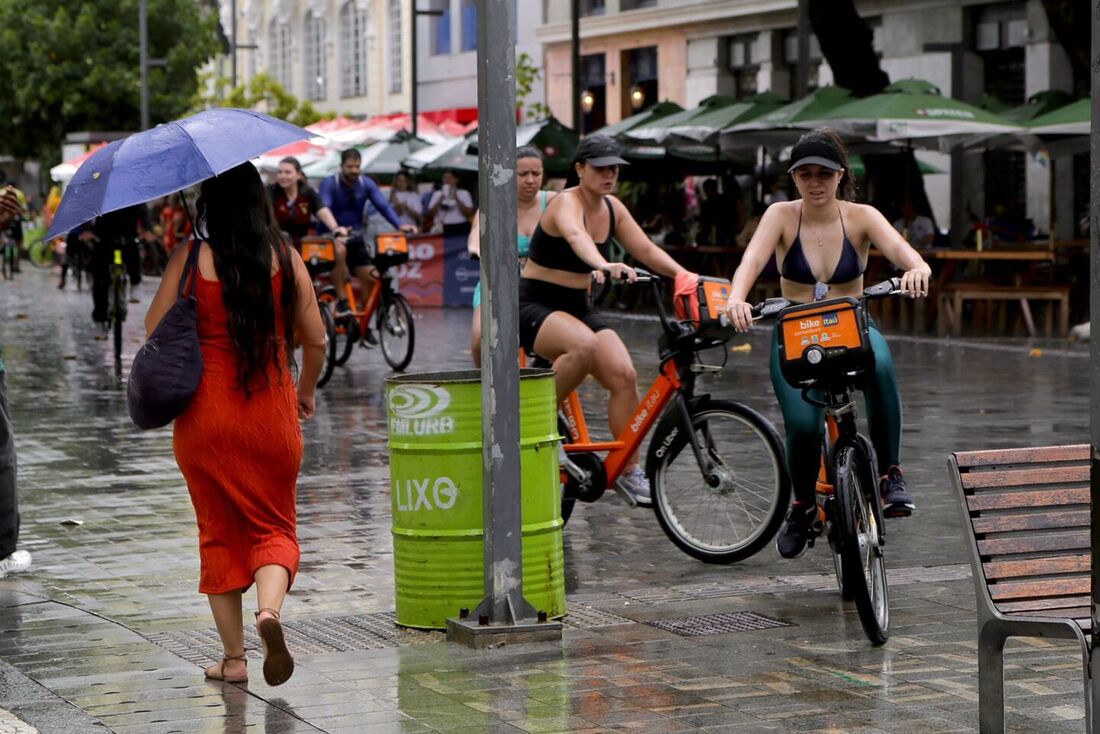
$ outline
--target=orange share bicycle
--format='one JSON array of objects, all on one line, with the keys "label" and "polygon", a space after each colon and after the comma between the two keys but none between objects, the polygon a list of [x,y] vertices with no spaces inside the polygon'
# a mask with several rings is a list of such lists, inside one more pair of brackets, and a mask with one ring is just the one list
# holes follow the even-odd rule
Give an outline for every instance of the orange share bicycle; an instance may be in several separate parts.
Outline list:
[{"label": "orange share bicycle", "polygon": [[[668,537],[689,555],[710,563],[728,564],[750,557],[772,539],[781,524],[791,493],[782,444],[774,425],[746,404],[695,393],[697,375],[721,370],[725,365],[704,364],[699,353],[718,347],[726,355],[725,343],[734,336],[733,328],[721,321],[730,282],[722,279],[700,278],[700,320],[688,322],[670,318],[662,302],[659,278],[637,268],[637,282],[652,285],[663,332],[658,343],[660,370],[625,429],[611,441],[594,441],[590,436],[580,398],[575,391],[561,402],[558,427],[565,439],[561,461],[562,517],[567,521],[577,501],[594,503],[614,484],[652,429],[644,470],[651,484],[655,514]],[[628,505],[637,505],[632,496],[621,493]]]},{"label": "orange share bicycle", "polygon": [[[320,283],[319,274],[332,270],[336,255],[334,240],[328,236],[302,238],[302,256],[313,278],[320,305],[334,317],[334,337],[332,344],[332,365],[341,366],[347,362],[356,344],[368,346],[365,338],[373,322],[384,359],[395,371],[403,371],[412,359],[415,342],[415,328],[412,310],[407,300],[399,291],[394,268],[408,261],[409,255],[407,239],[403,233],[378,233],[371,256],[371,264],[377,271],[373,286],[362,302],[357,298],[352,278],[347,279],[344,295],[350,310],[344,314],[336,314],[337,292],[333,285]],[[363,236],[357,232],[352,237]]]}]

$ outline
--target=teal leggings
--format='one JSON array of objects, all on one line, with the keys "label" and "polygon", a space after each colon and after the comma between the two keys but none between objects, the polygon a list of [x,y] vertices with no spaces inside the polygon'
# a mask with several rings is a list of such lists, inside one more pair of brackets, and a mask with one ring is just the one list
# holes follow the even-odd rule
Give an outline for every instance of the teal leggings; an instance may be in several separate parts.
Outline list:
[{"label": "teal leggings", "polygon": [[[778,348],[778,330],[773,334],[770,364],[770,373],[773,387],[784,417],[787,459],[795,499],[801,503],[813,502],[819,469],[824,426],[824,410],[803,400],[800,391],[790,386],[780,372]],[[877,455],[879,475],[885,475],[889,467],[900,464],[900,449],[902,426],[902,409],[892,357],[888,344],[872,320],[869,331],[870,339],[875,359],[875,370],[864,390],[870,436]],[[813,390],[811,396],[820,399],[819,391]]]}]

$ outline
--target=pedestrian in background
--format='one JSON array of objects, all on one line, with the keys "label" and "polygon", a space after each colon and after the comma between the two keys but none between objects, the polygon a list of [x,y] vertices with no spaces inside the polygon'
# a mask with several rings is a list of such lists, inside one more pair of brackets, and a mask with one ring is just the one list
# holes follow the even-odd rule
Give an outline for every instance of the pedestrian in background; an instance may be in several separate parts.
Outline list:
[{"label": "pedestrian in background", "polygon": [[398,216],[401,224],[414,226],[418,232],[421,226],[423,208],[420,195],[416,191],[410,177],[406,172],[402,171],[395,175],[389,198],[391,205]]},{"label": "pedestrian in background", "polygon": [[457,236],[467,237],[470,231],[470,220],[475,210],[472,197],[469,191],[459,187],[457,174],[452,170],[446,170],[442,178],[442,189],[434,193],[430,201],[428,214],[441,224],[444,237]]},{"label": "pedestrian in background", "polygon": [[[13,429],[7,397],[6,382],[2,356],[0,356],[0,577],[27,570],[31,565],[31,554],[24,550],[17,550],[20,522],[17,498],[17,464]],[[0,231],[8,226],[20,215],[21,207],[13,187],[7,185],[0,194]]]},{"label": "pedestrian in background", "polygon": [[[203,182],[197,208],[197,276],[194,281],[200,343],[204,364],[201,382],[188,408],[174,423],[174,452],[196,510],[201,568],[199,591],[207,595],[223,647],[223,660],[205,670],[208,679],[240,683],[248,679],[243,633],[242,595],[255,581],[258,601],[257,630],[264,645],[264,679],[275,686],[290,678],[295,663],[284,641],[280,618],[283,602],[298,569],[300,553],[296,533],[296,485],[303,449],[299,420],[308,420],[314,414],[316,385],[322,364],[325,338],[310,277],[300,256],[281,233],[269,199],[256,169],[248,162]],[[191,247],[179,247],[174,253],[145,321],[150,334],[177,299],[179,282]],[[302,346],[302,364],[296,390],[292,352],[296,339]]]}]

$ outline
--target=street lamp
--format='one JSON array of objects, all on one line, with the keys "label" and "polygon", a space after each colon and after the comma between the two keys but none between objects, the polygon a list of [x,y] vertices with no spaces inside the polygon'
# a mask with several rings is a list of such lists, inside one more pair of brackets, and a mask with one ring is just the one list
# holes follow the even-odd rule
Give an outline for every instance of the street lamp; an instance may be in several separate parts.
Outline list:
[{"label": "street lamp", "polygon": [[646,97],[644,89],[637,85],[633,85],[630,90],[630,103],[632,110],[637,111],[641,109],[645,103]]},{"label": "street lamp", "polygon": [[443,16],[443,10],[418,10],[417,5],[417,0],[413,0],[412,7],[411,52],[411,115],[412,135],[416,138],[418,131],[418,96],[417,92],[418,86],[418,16]]},{"label": "street lamp", "polygon": [[589,90],[584,90],[579,97],[582,110],[586,113],[590,113],[594,107],[595,103],[595,96],[593,92]]}]

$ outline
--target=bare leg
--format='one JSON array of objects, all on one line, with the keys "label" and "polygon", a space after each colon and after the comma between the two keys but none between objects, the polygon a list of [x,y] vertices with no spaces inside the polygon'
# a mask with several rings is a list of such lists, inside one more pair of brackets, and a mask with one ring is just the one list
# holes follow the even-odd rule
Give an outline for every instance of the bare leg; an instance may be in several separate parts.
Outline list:
[{"label": "bare leg", "polygon": [[370,266],[361,266],[355,270],[355,275],[359,281],[362,289],[362,301],[359,308],[365,308],[368,301],[375,282],[375,269]]},{"label": "bare leg", "polygon": [[289,572],[283,566],[272,564],[258,568],[254,575],[257,588],[257,599],[260,610],[256,617],[257,632],[263,644],[264,652],[264,661],[263,672],[265,681],[272,686],[280,685],[291,677],[294,669],[293,658],[286,646],[284,633],[280,623],[280,611],[289,586]]},{"label": "bare leg", "polygon": [[[609,392],[608,415],[610,428],[613,435],[618,436],[626,428],[633,417],[640,402],[637,386],[637,376],[628,351],[618,335],[613,330],[603,330],[596,333],[598,345],[595,356],[593,374],[596,378]],[[630,469],[638,463],[633,456],[625,468]]]},{"label": "bare leg", "polygon": [[[223,654],[227,657],[241,656],[245,652],[242,613],[242,592],[234,591],[221,594],[209,594],[208,600],[223,647]],[[221,673],[225,677],[235,678],[244,675],[247,671],[245,662],[241,660],[225,660]]]},{"label": "bare leg", "polygon": [[334,266],[330,276],[330,279],[336,291],[338,298],[343,296],[344,288],[348,278],[348,270],[346,262],[346,248],[341,242],[337,242],[335,246],[336,257]]},{"label": "bare leg", "polygon": [[[280,612],[287,593],[289,582],[289,573],[286,568],[280,565],[273,564],[260,567],[254,574],[257,591],[257,601],[259,609],[271,609]],[[262,619],[268,615],[261,615]]]},{"label": "bare leg", "polygon": [[473,362],[476,368],[480,369],[481,365],[481,317],[480,306],[473,308],[473,314],[471,328],[471,354]]},{"label": "bare leg", "polygon": [[563,400],[582,383],[584,379],[592,370],[598,343],[596,336],[584,323],[564,312],[556,311],[545,320],[540,328],[535,340],[535,350],[540,356],[553,361],[557,398],[559,402]]}]

